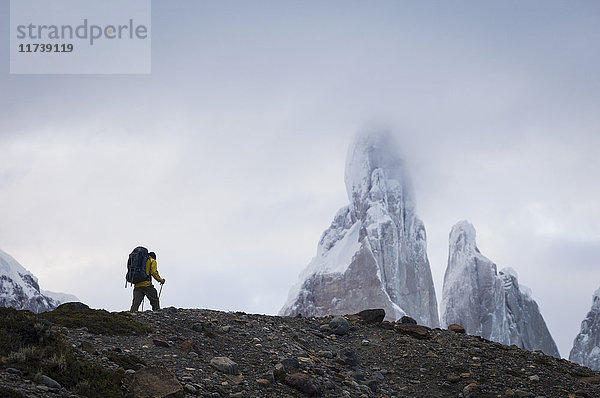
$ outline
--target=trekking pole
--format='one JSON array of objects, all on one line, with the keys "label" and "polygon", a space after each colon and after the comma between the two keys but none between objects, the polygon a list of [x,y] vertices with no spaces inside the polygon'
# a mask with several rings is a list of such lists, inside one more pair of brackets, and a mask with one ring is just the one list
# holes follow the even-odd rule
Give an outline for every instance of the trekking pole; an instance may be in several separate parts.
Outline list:
[{"label": "trekking pole", "polygon": [[159,296],[158,294],[159,300],[162,292],[162,289],[164,284],[161,284],[161,286],[159,292]]},{"label": "trekking pole", "polygon": [[142,313],[144,310],[144,304],[145,298],[143,298],[142,303]]}]

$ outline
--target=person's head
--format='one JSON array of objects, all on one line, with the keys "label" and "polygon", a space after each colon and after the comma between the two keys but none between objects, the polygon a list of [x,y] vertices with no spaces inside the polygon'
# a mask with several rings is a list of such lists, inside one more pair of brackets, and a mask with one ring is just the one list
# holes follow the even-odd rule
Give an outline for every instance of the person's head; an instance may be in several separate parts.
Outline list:
[{"label": "person's head", "polygon": [[149,252],[148,255],[155,260],[156,260],[156,256],[155,252]]}]

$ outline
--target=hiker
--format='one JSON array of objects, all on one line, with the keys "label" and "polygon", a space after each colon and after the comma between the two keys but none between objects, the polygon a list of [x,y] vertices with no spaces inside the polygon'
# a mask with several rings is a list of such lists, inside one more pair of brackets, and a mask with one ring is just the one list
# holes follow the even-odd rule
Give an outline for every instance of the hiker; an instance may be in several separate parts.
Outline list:
[{"label": "hiker", "polygon": [[157,269],[156,253],[152,252],[148,252],[148,259],[146,262],[146,271],[147,279],[134,285],[133,300],[130,311],[136,313],[145,296],[150,300],[153,312],[160,309],[159,299],[157,291],[152,284],[152,277],[162,285],[165,283],[165,279],[160,276]]}]

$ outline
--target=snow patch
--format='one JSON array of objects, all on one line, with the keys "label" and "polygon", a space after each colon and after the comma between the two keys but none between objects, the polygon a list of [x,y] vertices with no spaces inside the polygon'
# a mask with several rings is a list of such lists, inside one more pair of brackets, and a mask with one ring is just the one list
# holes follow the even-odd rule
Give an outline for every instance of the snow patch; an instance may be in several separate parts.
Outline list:
[{"label": "snow patch", "polygon": [[308,276],[314,274],[337,273],[344,273],[352,261],[353,256],[360,249],[359,234],[361,222],[356,222],[349,230],[345,232],[342,238],[329,250],[320,252],[301,276]]}]

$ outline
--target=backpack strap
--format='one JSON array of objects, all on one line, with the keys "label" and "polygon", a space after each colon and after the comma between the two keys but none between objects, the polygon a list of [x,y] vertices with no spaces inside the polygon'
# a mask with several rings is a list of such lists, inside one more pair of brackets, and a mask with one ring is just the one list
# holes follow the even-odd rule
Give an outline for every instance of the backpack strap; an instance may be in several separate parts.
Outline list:
[{"label": "backpack strap", "polygon": [[146,267],[147,275],[146,281],[152,281],[151,270],[152,259],[149,255],[147,261],[150,261],[150,268]]}]

